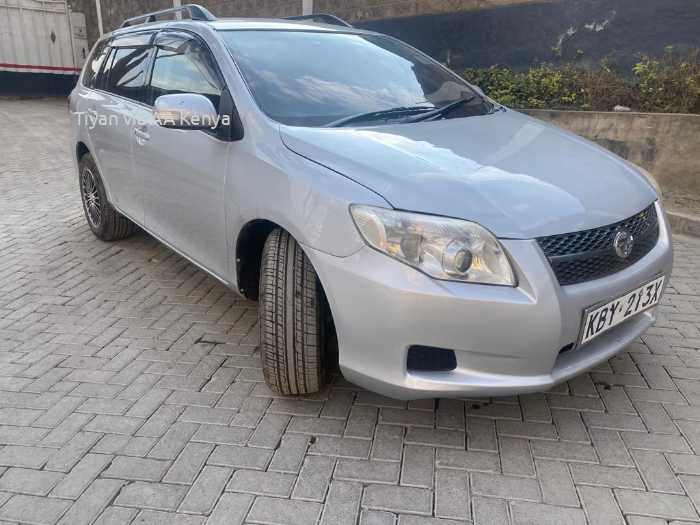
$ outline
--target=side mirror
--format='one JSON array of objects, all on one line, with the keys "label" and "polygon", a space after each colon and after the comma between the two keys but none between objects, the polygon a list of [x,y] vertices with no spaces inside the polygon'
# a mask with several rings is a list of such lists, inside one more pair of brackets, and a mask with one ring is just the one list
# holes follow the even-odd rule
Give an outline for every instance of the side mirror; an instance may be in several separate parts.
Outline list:
[{"label": "side mirror", "polygon": [[208,129],[212,130],[216,128],[220,117],[210,99],[200,94],[184,93],[186,94],[172,94],[159,96],[155,101],[154,110],[154,118],[159,125],[167,128],[197,130]]}]

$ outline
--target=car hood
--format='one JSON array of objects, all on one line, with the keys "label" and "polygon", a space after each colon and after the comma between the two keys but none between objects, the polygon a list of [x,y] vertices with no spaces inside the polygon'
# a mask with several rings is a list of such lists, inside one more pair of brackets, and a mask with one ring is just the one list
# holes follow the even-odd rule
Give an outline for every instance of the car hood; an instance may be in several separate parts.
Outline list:
[{"label": "car hood", "polygon": [[641,211],[657,198],[651,186],[630,164],[596,145],[568,132],[509,109],[482,116],[406,124],[398,124],[359,128],[308,128],[280,126],[282,141],[292,151],[341,174],[378,193],[395,208],[476,221],[501,238],[531,238],[598,227],[625,219]]}]

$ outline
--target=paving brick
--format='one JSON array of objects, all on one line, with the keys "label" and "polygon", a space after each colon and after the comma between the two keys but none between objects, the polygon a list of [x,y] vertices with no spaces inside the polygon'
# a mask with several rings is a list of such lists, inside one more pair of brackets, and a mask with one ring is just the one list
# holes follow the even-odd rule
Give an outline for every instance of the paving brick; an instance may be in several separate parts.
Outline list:
[{"label": "paving brick", "polygon": [[257,448],[225,445],[217,445],[209,457],[207,463],[214,465],[226,466],[235,468],[264,470],[268,464],[272,456],[272,452],[268,450]]},{"label": "paving brick", "polygon": [[180,505],[179,510],[182,512],[198,514],[209,514],[213,509],[216,502],[223,491],[226,483],[231,476],[232,470],[224,467],[207,466],[206,465],[192,485],[189,491]]},{"label": "paving brick", "polygon": [[144,423],[144,419],[124,416],[104,415],[96,415],[85,427],[85,431],[116,434],[133,435],[140,426]]},{"label": "paving brick", "polygon": [[502,525],[510,523],[508,505],[506,500],[474,496],[472,499],[474,523],[478,525]]},{"label": "paving brick", "polygon": [[578,485],[596,485],[613,488],[624,488],[644,490],[645,486],[637,470],[633,468],[578,463],[574,464],[570,466],[574,481]]},{"label": "paving brick", "polygon": [[332,458],[319,456],[310,456],[305,459],[292,494],[292,498],[322,502],[325,498],[326,492],[333,470],[335,461]]},{"label": "paving brick", "polygon": [[533,476],[535,472],[529,441],[525,439],[518,438],[502,437],[500,440],[500,450],[501,464],[503,473],[508,475]]},{"label": "paving brick", "polygon": [[579,492],[582,504],[586,515],[590,523],[598,525],[624,525],[625,521],[621,513],[611,489],[599,487],[580,487]]},{"label": "paving brick", "polygon": [[495,423],[491,420],[483,418],[473,417],[467,417],[467,448],[470,450],[491,451],[498,452],[498,445],[496,436]]},{"label": "paving brick", "polygon": [[683,494],[683,490],[675,475],[663,454],[659,452],[642,450],[632,450],[631,453],[639,471],[646,484],[647,488],[651,491],[675,493]]},{"label": "paving brick", "polygon": [[657,434],[634,432],[623,432],[621,435],[627,446],[631,449],[656,450],[663,452],[692,452],[686,440],[681,436],[661,434]]},{"label": "paving brick", "polygon": [[513,502],[511,505],[511,510],[514,525],[523,524],[554,525],[559,525],[564,523],[573,525],[586,523],[585,517],[583,511],[579,509],[560,507],[544,504],[525,502]]},{"label": "paving brick", "polygon": [[253,502],[254,496],[246,494],[230,493],[224,493],[219,499],[210,516],[207,521],[207,525],[240,525],[244,523],[245,518],[249,511]]},{"label": "paving brick", "polygon": [[615,489],[614,492],[618,502],[624,514],[632,514],[643,515],[668,519],[685,519],[696,520],[698,516],[689,499],[685,496],[657,493],[652,493],[622,489]]},{"label": "paving brick", "polygon": [[345,427],[345,422],[336,419],[293,416],[286,432],[295,432],[319,436],[336,436],[338,437],[342,435]]},{"label": "paving brick", "polygon": [[422,426],[430,428],[434,425],[434,416],[432,412],[424,411],[390,408],[381,408],[379,414],[379,421],[383,424],[391,424],[411,426]]},{"label": "paving brick", "polygon": [[619,433],[616,431],[601,429],[590,429],[589,432],[593,445],[601,463],[606,465],[621,466],[634,466],[634,464],[628,450]]},{"label": "paving brick", "polygon": [[465,449],[465,440],[466,436],[465,432],[460,430],[440,429],[431,429],[419,427],[410,427],[407,431],[405,438],[405,442],[411,444],[424,445],[438,447],[445,447],[461,449]]},{"label": "paving brick", "polygon": [[265,472],[250,470],[237,470],[226,487],[226,491],[249,493],[257,495],[281,497],[289,497],[296,478],[294,475],[274,472]]},{"label": "paving brick", "polygon": [[566,441],[574,441],[586,443],[590,442],[590,436],[584,424],[580,413],[575,411],[570,410],[552,409],[551,412],[559,438]]},{"label": "paving brick", "polygon": [[690,498],[694,505],[696,510],[700,508],[700,477],[696,476],[682,475],[678,477],[685,491]]},{"label": "paving brick", "polygon": [[275,449],[278,445],[284,431],[290,420],[290,416],[268,413],[263,417],[247,443],[251,446]]},{"label": "paving brick", "polygon": [[464,401],[453,399],[440,399],[437,414],[437,427],[441,428],[457,430],[463,430],[465,427],[465,405]]},{"label": "paving brick", "polygon": [[360,525],[395,525],[396,521],[395,515],[392,513],[384,511],[362,510],[360,516]]},{"label": "paving brick", "polygon": [[463,520],[470,520],[471,518],[469,502],[470,498],[468,473],[462,471],[447,469],[438,469],[435,475],[435,516],[442,518],[447,518]]},{"label": "paving brick", "polygon": [[595,450],[592,446],[585,444],[561,442],[554,442],[537,440],[532,442],[533,457],[538,458],[560,460],[566,461],[597,462],[597,458]]},{"label": "paving brick", "polygon": [[258,497],[255,500],[249,513],[248,518],[251,522],[291,525],[306,525],[312,523],[316,523],[321,513],[322,505],[314,502],[291,500],[267,497]]},{"label": "paving brick", "polygon": [[[345,458],[354,458],[365,459],[369,457],[370,448],[372,443],[368,440],[349,438],[337,438],[324,436],[320,436],[309,446],[309,454],[333,456]],[[378,459],[374,455],[372,459]]]},{"label": "paving brick", "polygon": [[547,460],[537,460],[537,471],[544,503],[553,505],[578,507],[580,505],[574,484],[567,465],[563,462]]},{"label": "paving brick", "polygon": [[[429,489],[433,487],[433,475],[435,460],[435,449],[431,447],[411,445],[406,445],[404,449],[404,457],[401,466],[401,485],[421,487]],[[398,470],[398,465],[392,462],[383,462],[384,464],[394,466]],[[339,464],[336,471],[336,478],[340,467]],[[356,479],[361,479],[361,475]]]},{"label": "paving brick", "polygon": [[162,480],[168,483],[176,483],[189,484],[193,482],[199,472],[209,456],[214,449],[214,445],[201,443],[188,443],[178,457],[172,464]]},{"label": "paving brick", "polygon": [[331,483],[321,520],[321,525],[341,525],[345,524],[350,525],[354,525],[356,521],[363,489],[362,484],[335,480]]},{"label": "paving brick", "polygon": [[377,425],[373,442],[371,444],[372,448],[371,457],[376,460],[399,461],[401,460],[403,444],[404,429],[398,426],[382,425]]},{"label": "paving brick", "polygon": [[42,467],[52,455],[56,451],[46,448],[18,446],[11,445],[0,448],[0,466],[19,467],[24,467],[38,469]]},{"label": "paving brick", "polygon": [[114,458],[108,468],[102,473],[102,477],[107,477],[118,478],[128,480],[151,481],[159,481],[163,476],[171,464],[166,461],[142,458],[138,458],[122,456],[119,456]]},{"label": "paving brick", "polygon": [[86,432],[79,432],[67,443],[59,450],[50,457],[44,467],[47,470],[66,472],[70,471],[87,452],[93,447],[102,434]]},{"label": "paving brick", "polygon": [[59,525],[89,525],[105,508],[111,501],[125,482],[118,480],[114,480],[98,479],[93,482],[82,494],[61,519]]},{"label": "paving brick", "polygon": [[161,438],[148,455],[150,457],[160,459],[174,459],[184,447],[196,431],[198,427],[195,423],[178,422],[171,425],[170,427]]},{"label": "paving brick", "polygon": [[200,426],[191,439],[192,441],[208,443],[220,444],[241,445],[246,443],[251,434],[251,429],[240,427],[230,427],[218,425],[209,425],[205,424]]},{"label": "paving brick", "polygon": [[378,415],[378,409],[374,407],[352,405],[345,429],[344,437],[352,437],[370,439],[372,438],[377,421]]},{"label": "paving brick", "polygon": [[525,422],[506,420],[497,420],[496,424],[497,432],[501,436],[505,436],[535,439],[556,439],[557,435],[555,427],[549,423]]},{"label": "paving brick", "polygon": [[99,454],[86,454],[80,461],[61,481],[51,492],[52,496],[64,498],[77,499],[80,495],[100,473],[112,461],[112,456]]},{"label": "paving brick", "polygon": [[39,470],[20,468],[8,468],[0,478],[0,491],[5,491],[9,492],[40,496],[46,496],[51,490],[64,476],[62,473]]},{"label": "paving brick", "polygon": [[112,506],[106,508],[95,521],[93,525],[121,525],[125,523],[131,523],[131,521],[137,514],[139,510],[130,508]]},{"label": "paving brick", "polygon": [[496,474],[482,473],[472,473],[472,489],[475,494],[495,497],[507,499],[520,499],[539,502],[541,499],[541,494],[539,484],[535,479],[527,478],[513,477]]},{"label": "paving brick", "polygon": [[175,510],[184,497],[187,491],[187,487],[179,485],[160,483],[134,482],[122,488],[114,503],[120,506],[159,510]]},{"label": "paving brick", "polygon": [[301,468],[309,442],[309,440],[306,436],[290,434],[285,434],[281,440],[280,445],[274,453],[267,470],[291,473],[298,473]]},{"label": "paving brick", "polygon": [[72,502],[67,500],[24,495],[14,495],[0,509],[0,519],[10,522],[18,522],[40,524],[51,524],[56,523],[61,516],[71,506]]},{"label": "paving brick", "polygon": [[206,518],[204,517],[153,510],[141,510],[131,525],[200,525],[204,524]]},{"label": "paving brick", "polygon": [[384,510],[399,513],[420,514],[429,516],[432,512],[432,496],[431,491],[421,488],[371,484],[365,487],[362,502],[362,507],[377,510]]}]

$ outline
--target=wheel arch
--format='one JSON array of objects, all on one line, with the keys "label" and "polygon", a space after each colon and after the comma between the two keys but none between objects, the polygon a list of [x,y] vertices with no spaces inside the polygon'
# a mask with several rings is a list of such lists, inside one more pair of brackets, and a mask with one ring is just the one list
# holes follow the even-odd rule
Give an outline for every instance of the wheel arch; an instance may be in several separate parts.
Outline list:
[{"label": "wheel arch", "polygon": [[90,153],[90,151],[87,145],[82,141],[78,141],[76,145],[75,151],[76,155],[76,160],[79,161],[85,153]]},{"label": "wheel arch", "polygon": [[262,260],[263,247],[268,236],[276,228],[284,229],[281,225],[266,219],[253,219],[246,223],[241,229],[237,237],[235,254],[237,287],[240,293],[245,297],[252,300],[257,300],[259,291],[260,267]]}]

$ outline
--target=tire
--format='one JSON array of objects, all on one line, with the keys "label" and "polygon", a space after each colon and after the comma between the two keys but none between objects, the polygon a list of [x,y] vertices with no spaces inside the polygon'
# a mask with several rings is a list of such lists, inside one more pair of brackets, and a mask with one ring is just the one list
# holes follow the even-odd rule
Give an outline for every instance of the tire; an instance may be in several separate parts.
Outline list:
[{"label": "tire", "polygon": [[288,232],[276,228],[269,235],[264,245],[262,258],[259,297],[259,318],[263,372],[266,383],[274,392],[285,395],[302,395],[317,392],[324,386],[326,379],[326,361],[325,348],[327,320],[327,305],[320,282],[311,263],[299,245]]},{"label": "tire", "polygon": [[129,237],[136,230],[133,222],[116,211],[108,201],[102,180],[99,171],[93,158],[90,153],[85,153],[78,162],[79,172],[79,187],[85,215],[87,223],[95,236],[104,241],[114,241]]}]

